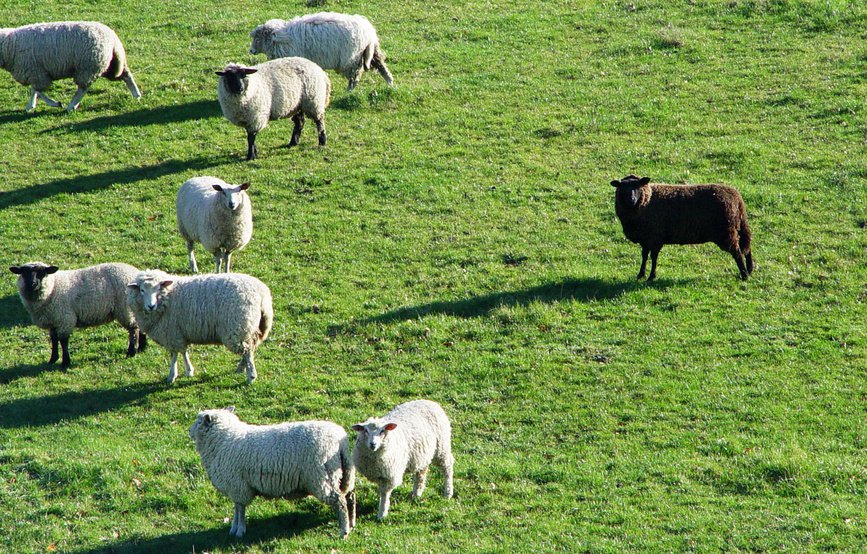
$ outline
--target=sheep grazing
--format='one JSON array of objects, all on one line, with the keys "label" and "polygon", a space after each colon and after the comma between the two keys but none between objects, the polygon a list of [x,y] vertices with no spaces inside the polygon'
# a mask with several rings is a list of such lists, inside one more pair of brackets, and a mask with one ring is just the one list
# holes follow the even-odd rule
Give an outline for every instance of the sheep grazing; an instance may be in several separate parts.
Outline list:
[{"label": "sheep grazing", "polygon": [[194,242],[201,242],[207,251],[214,255],[216,273],[230,271],[230,258],[233,251],[243,249],[251,239],[253,227],[252,211],[248,194],[249,183],[232,186],[215,177],[202,176],[190,179],[181,185],[176,198],[176,211],[178,228],[187,245],[190,269],[194,273],[198,272],[194,251]]},{"label": "sheep grazing", "polygon": [[218,99],[224,115],[231,122],[246,129],[248,148],[246,160],[256,159],[258,154],[255,143],[256,135],[267,126],[269,121],[291,117],[295,125],[289,143],[290,147],[298,144],[306,115],[312,118],[317,126],[320,145],[326,145],[325,110],[330,102],[331,84],[325,72],[313,62],[299,57],[288,57],[266,62],[252,67],[230,64],[216,74],[220,76],[218,84]]},{"label": "sheep grazing", "polygon": [[255,496],[274,498],[296,498],[312,495],[336,510],[341,538],[345,539],[356,523],[355,473],[350,456],[347,434],[342,427],[327,421],[290,422],[273,425],[251,425],[243,422],[235,415],[233,406],[225,409],[201,411],[189,431],[213,486],[234,502],[234,516],[229,532],[230,536],[242,537],[246,532],[245,510]]},{"label": "sheep grazing", "polygon": [[356,469],[379,487],[380,499],[377,517],[380,521],[388,515],[391,491],[401,484],[405,473],[414,473],[413,499],[420,498],[425,488],[428,468],[432,462],[442,468],[445,476],[442,493],[445,498],[451,498],[453,493],[453,471],[454,459],[451,452],[451,423],[440,405],[428,400],[416,400],[399,405],[381,418],[372,418],[351,427],[358,432],[353,458]]},{"label": "sheep grazing", "polygon": [[389,86],[393,84],[393,78],[385,63],[385,55],[381,48],[376,31],[368,19],[362,16],[327,12],[322,12],[297,17],[289,21],[273,19],[255,28],[250,34],[252,41],[250,52],[254,54],[263,53],[270,59],[297,56],[309,59],[324,69],[333,69],[348,79],[348,91],[352,90],[365,70],[377,69]]},{"label": "sheep grazing", "polygon": [[737,264],[742,279],[747,280],[754,267],[751,252],[751,234],[742,197],[736,189],[728,186],[715,184],[693,185],[650,184],[648,177],[639,178],[633,174],[618,180],[613,180],[610,184],[616,188],[615,199],[615,209],[626,238],[642,246],[642,263],[637,278],[642,279],[645,274],[647,258],[651,255],[652,265],[648,281],[655,279],[658,255],[664,244],[694,244],[712,242],[733,256]]},{"label": "sheep grazing", "polygon": [[167,382],[171,384],[177,379],[177,356],[181,353],[186,376],[192,376],[195,371],[186,352],[190,344],[222,344],[232,352],[241,356],[238,371],[246,370],[247,382],[252,382],[257,376],[254,360],[254,353],[259,344],[265,340],[270,332],[273,320],[272,296],[268,287],[254,277],[237,273],[186,277],[173,276],[158,270],[147,270],[136,275],[128,282],[127,301],[143,331],[172,354]]},{"label": "sheep grazing", "polygon": [[58,343],[62,349],[61,367],[67,367],[71,364],[68,342],[74,328],[100,325],[116,321],[129,332],[127,356],[131,357],[145,349],[147,343],[145,335],[141,333],[131,311],[126,305],[126,284],[140,271],[133,266],[120,263],[103,264],[81,269],[60,271],[58,267],[39,262],[31,262],[23,265],[10,267],[10,271],[18,276],[18,292],[24,306],[30,314],[34,324],[49,331],[51,343],[51,354],[48,363],[53,364],[58,360]]},{"label": "sheep grazing", "polygon": [[45,92],[56,79],[72,78],[78,88],[66,109],[69,113],[76,109],[91,85],[100,77],[124,81],[135,100],[142,96],[128,67],[124,47],[116,33],[104,24],[96,22],[55,22],[27,25],[22,27],[0,29],[0,67],[9,71],[17,82],[31,87],[31,94],[25,110],[33,111],[39,98],[51,107],[63,107],[60,103],[49,97]]}]

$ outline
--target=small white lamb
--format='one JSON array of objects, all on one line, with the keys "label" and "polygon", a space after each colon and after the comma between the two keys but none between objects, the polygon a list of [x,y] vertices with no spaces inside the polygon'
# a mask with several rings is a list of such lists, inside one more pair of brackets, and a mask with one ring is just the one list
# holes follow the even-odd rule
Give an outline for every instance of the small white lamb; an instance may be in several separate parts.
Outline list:
[{"label": "small white lamb", "polygon": [[224,115],[230,122],[247,130],[247,160],[257,159],[258,151],[255,145],[256,134],[268,126],[269,121],[291,117],[294,125],[289,147],[298,145],[306,114],[313,119],[317,127],[320,146],[326,144],[325,111],[330,102],[331,84],[327,75],[319,66],[307,59],[296,57],[289,57],[270,61],[251,67],[230,63],[221,71],[216,72],[220,77],[218,84],[218,99]]},{"label": "small white lamb", "polygon": [[253,230],[252,211],[249,197],[246,192],[251,184],[230,185],[215,177],[202,176],[187,180],[179,189],[176,199],[176,211],[178,228],[187,245],[190,269],[194,273],[198,273],[193,244],[200,241],[207,251],[214,255],[216,273],[230,271],[230,258],[233,251],[243,249],[251,239]]},{"label": "small white lamb", "polygon": [[145,349],[146,341],[126,303],[126,284],[140,271],[131,265],[119,263],[102,264],[82,269],[60,271],[58,267],[39,262],[31,262],[18,266],[11,266],[10,271],[18,276],[18,292],[24,306],[30,314],[34,324],[49,331],[51,343],[51,355],[48,363],[55,363],[58,358],[58,342],[62,349],[61,367],[68,367],[71,362],[68,347],[69,338],[75,328],[100,325],[116,321],[129,332],[127,356],[131,357]]},{"label": "small white lamb", "polygon": [[336,510],[341,538],[345,539],[356,523],[355,474],[350,455],[347,434],[341,426],[325,421],[290,422],[273,425],[251,425],[243,422],[234,414],[234,407],[223,409],[201,411],[189,431],[209,477],[215,488],[234,502],[234,516],[229,532],[230,536],[242,537],[246,532],[245,510],[255,496],[274,498],[300,498],[310,494]]},{"label": "small white lamb", "polygon": [[454,459],[451,452],[451,423],[439,403],[427,400],[416,400],[399,405],[381,418],[371,418],[352,427],[358,434],[353,455],[353,460],[357,470],[379,487],[380,499],[377,517],[380,521],[388,515],[391,491],[402,483],[404,474],[408,472],[414,474],[413,500],[420,498],[425,488],[428,468],[432,461],[444,470],[443,496],[450,499],[453,494],[453,471]]},{"label": "small white lamb", "polygon": [[297,56],[309,59],[324,69],[333,69],[348,79],[348,92],[354,88],[364,71],[376,68],[388,84],[392,86],[393,78],[385,63],[385,56],[375,29],[368,19],[360,15],[352,15],[330,12],[322,12],[296,17],[289,21],[275,18],[255,28],[250,34],[252,41],[250,50],[252,54],[265,53],[269,59]]},{"label": "small white lamb", "polygon": [[133,97],[139,99],[141,94],[128,67],[124,47],[116,33],[104,24],[96,22],[77,22],[73,21],[32,24],[16,28],[0,28],[0,67],[9,71],[17,82],[31,86],[31,95],[25,111],[34,111],[38,97],[51,107],[63,107],[60,103],[50,98],[45,92],[56,79],[72,78],[78,88],[66,110],[70,113],[77,108],[90,86],[101,76],[111,80],[123,80]]},{"label": "small white lamb", "polygon": [[273,313],[271,292],[265,284],[252,276],[235,273],[183,277],[173,276],[158,270],[146,270],[135,275],[127,284],[127,301],[139,325],[145,333],[171,353],[170,371],[167,380],[170,385],[177,379],[177,354],[182,355],[186,376],[193,376],[194,370],[187,353],[189,344],[222,344],[232,352],[241,356],[238,371],[246,369],[247,383],[253,382],[257,376],[254,360],[254,353],[259,344],[266,339],[272,327]]}]

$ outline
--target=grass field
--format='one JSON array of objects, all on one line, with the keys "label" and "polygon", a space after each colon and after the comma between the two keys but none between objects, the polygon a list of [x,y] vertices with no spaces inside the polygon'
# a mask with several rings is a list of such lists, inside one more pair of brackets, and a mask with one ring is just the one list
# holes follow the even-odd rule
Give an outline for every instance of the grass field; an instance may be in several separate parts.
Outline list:
[{"label": "grass field", "polygon": [[[67,372],[48,364],[48,335],[30,324],[8,271],[0,289],[0,552],[31,552],[596,552],[867,551],[867,168],[867,4],[840,0],[734,0],[337,2],[202,0],[28,2],[5,0],[0,27],[63,19],[101,20],[119,32],[144,97],[136,103],[121,83],[98,80],[74,115],[40,105],[34,114],[23,113],[28,91],[0,71],[0,268],[37,259],[70,269],[113,260],[185,274],[186,249],[175,228],[174,195],[181,182],[199,174],[252,183],[255,237],[234,259],[234,270],[256,275],[273,290],[276,315],[272,337],[259,349],[254,386],[233,371],[237,357],[218,347],[193,347],[197,375],[167,387],[168,353],[157,346],[131,360],[124,357],[126,335],[117,325],[77,331],[70,340],[73,365]],[[360,522],[347,541],[339,541],[334,514],[316,501],[255,500],[248,510],[248,536],[228,539],[231,503],[211,487],[187,431],[199,409],[235,405],[242,420],[257,423],[326,418],[347,426],[420,396],[440,401],[454,422],[455,499],[438,497],[441,475],[433,471],[427,498],[413,505],[408,483],[396,491],[388,521],[375,522],[376,490],[359,478]],[[260,159],[246,163],[244,132],[225,121],[216,102],[216,70],[228,62],[259,63],[249,52],[248,31],[265,20],[322,10],[366,14],[378,28],[397,87],[389,89],[374,71],[350,94],[344,78],[330,71],[334,92],[327,116],[328,146],[317,148],[312,122],[296,148],[286,149],[292,122],[277,121],[259,135]],[[630,172],[673,183],[722,182],[739,188],[748,207],[757,269],[748,283],[739,281],[732,258],[712,245],[663,248],[656,283],[635,282],[641,249],[623,238],[608,182]],[[54,96],[67,103],[75,88],[69,80],[54,84]],[[212,260],[199,248],[202,268]]]}]

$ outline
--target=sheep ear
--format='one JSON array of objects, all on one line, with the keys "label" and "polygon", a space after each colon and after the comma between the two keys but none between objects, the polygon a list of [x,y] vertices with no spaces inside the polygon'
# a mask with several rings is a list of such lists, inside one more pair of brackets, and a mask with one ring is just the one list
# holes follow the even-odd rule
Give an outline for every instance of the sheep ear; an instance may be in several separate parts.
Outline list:
[{"label": "sheep ear", "polygon": [[212,185],[213,189],[218,192],[222,192],[222,190],[223,190],[221,186],[217,184]]},{"label": "sheep ear", "polygon": [[646,185],[650,182],[650,178],[648,177],[644,177],[639,180],[639,185],[642,186]]},{"label": "sheep ear", "polygon": [[365,427],[363,425],[359,424],[356,424],[352,426],[352,428],[353,430],[360,433],[365,431]]},{"label": "sheep ear", "polygon": [[390,431],[394,430],[397,426],[397,424],[392,422],[391,422],[387,424],[382,428],[386,431]]},{"label": "sheep ear", "polygon": [[225,76],[226,74],[226,72],[222,71],[216,71],[215,74],[219,76]]},{"label": "sheep ear", "polygon": [[246,75],[250,75],[256,73],[258,70],[254,68],[242,68],[241,71]]},{"label": "sheep ear", "polygon": [[250,184],[249,182],[245,182],[240,185],[240,190],[244,191],[250,188]]},{"label": "sheep ear", "polygon": [[12,273],[19,275],[22,273],[22,269],[18,266],[10,266],[9,269]]},{"label": "sheep ear", "polygon": [[618,180],[613,180],[610,182],[611,186],[616,187],[620,186],[621,182]]},{"label": "sheep ear", "polygon": [[46,268],[45,268],[44,272],[47,276],[48,275],[56,273],[59,269],[59,267],[55,266],[50,266]]},{"label": "sheep ear", "polygon": [[225,408],[225,411],[227,411],[231,413],[234,413],[235,411],[235,406],[229,406]]},{"label": "sheep ear", "polygon": [[202,419],[202,423],[204,426],[208,426],[212,424],[212,419],[210,414],[205,414]]},{"label": "sheep ear", "polygon": [[137,291],[141,289],[140,288],[139,284],[135,282],[131,282],[127,284],[128,289],[129,288]]},{"label": "sheep ear", "polygon": [[172,280],[164,280],[160,282],[160,288],[162,289],[166,289],[170,288],[174,285],[174,281]]}]

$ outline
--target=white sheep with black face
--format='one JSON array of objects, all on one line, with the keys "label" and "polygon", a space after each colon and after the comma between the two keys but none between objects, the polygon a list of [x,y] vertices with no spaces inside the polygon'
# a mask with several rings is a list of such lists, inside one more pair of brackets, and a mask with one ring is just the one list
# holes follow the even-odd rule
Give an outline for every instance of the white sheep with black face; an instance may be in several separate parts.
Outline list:
[{"label": "white sheep with black face", "polygon": [[391,491],[402,483],[404,473],[412,473],[414,477],[413,499],[420,499],[425,488],[428,469],[432,462],[444,470],[443,496],[450,499],[453,494],[453,470],[454,460],[451,449],[451,423],[439,403],[427,400],[416,400],[399,405],[381,418],[371,418],[352,427],[358,433],[353,454],[353,459],[356,469],[367,478],[378,485],[380,497],[377,518],[383,520],[389,512]]},{"label": "white sheep with black face", "polygon": [[202,176],[190,179],[181,186],[177,194],[176,201],[177,224],[180,233],[185,240],[187,246],[190,270],[195,273],[199,272],[194,253],[194,242],[200,242],[215,258],[215,273],[230,271],[230,258],[233,252],[244,248],[252,238],[253,227],[251,201],[247,192],[251,184],[231,185],[215,177]]}]

